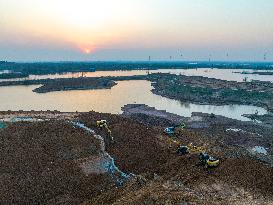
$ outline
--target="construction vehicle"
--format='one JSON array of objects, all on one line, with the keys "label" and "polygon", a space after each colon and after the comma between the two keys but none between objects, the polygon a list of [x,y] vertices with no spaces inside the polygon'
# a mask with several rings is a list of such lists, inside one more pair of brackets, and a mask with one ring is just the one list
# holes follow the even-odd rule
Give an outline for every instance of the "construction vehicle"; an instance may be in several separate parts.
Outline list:
[{"label": "construction vehicle", "polygon": [[182,145],[182,142],[179,140],[177,140],[172,137],[168,137],[167,140],[167,142],[169,146],[169,148],[175,147],[176,148]]},{"label": "construction vehicle", "polygon": [[206,151],[205,150],[205,148],[201,146],[198,146],[200,147],[193,145],[191,142],[188,146],[190,150],[191,153],[198,153]]},{"label": "construction vehicle", "polygon": [[106,129],[109,139],[110,137],[111,142],[114,142],[114,137],[113,139],[112,133],[108,125],[106,120],[100,120],[96,122],[98,128],[99,127],[102,131],[103,128]]},{"label": "construction vehicle", "polygon": [[221,161],[217,158],[213,157],[208,154],[204,152],[203,152],[199,154],[199,159],[201,163],[202,164],[207,168],[213,168],[218,166],[220,162]]},{"label": "construction vehicle", "polygon": [[176,153],[180,155],[183,155],[191,153],[190,152],[190,151],[188,147],[189,146],[181,146],[177,149]]},{"label": "construction vehicle", "polygon": [[167,127],[164,131],[166,134],[171,135],[176,134],[174,133],[178,130],[182,130],[187,126],[183,123],[181,123],[181,124],[170,127]]},{"label": "construction vehicle", "polygon": [[194,146],[191,142],[189,145],[185,146],[182,145],[178,147],[177,152],[176,150],[177,154],[178,154],[182,155],[192,153],[200,153],[205,152],[205,148],[203,147]]},{"label": "construction vehicle", "polygon": [[183,145],[181,141],[177,139],[175,139],[173,135],[179,130],[179,131],[183,130],[186,126],[184,123],[180,123],[182,124],[171,127],[167,127],[164,131],[165,133],[169,135],[167,142],[168,142],[169,146],[170,149],[171,147],[172,149],[173,145],[177,148],[176,153],[180,155],[193,154],[199,154],[199,159],[200,163],[204,165],[207,168],[217,167],[219,165],[220,161],[220,160],[207,154],[205,148],[201,146],[196,146],[191,143],[187,145],[188,146]]},{"label": "construction vehicle", "polygon": [[204,147],[199,147],[195,146],[191,143],[187,146],[182,146],[184,145],[179,146],[176,152],[177,154],[182,155],[191,154],[195,154],[199,153],[199,160],[201,164],[205,166],[205,168],[213,168],[218,166],[220,162],[221,161],[217,158],[213,157],[206,153]]}]

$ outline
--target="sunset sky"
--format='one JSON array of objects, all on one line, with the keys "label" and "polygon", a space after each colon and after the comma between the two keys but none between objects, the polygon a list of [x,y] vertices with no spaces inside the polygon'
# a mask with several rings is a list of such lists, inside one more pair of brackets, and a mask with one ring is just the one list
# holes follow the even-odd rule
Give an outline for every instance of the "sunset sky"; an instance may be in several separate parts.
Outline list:
[{"label": "sunset sky", "polygon": [[273,0],[268,0],[0,0],[0,60],[21,61],[91,60],[148,60],[148,55],[154,60],[206,60],[210,57],[214,60],[264,61],[265,52],[267,61],[273,61]]}]

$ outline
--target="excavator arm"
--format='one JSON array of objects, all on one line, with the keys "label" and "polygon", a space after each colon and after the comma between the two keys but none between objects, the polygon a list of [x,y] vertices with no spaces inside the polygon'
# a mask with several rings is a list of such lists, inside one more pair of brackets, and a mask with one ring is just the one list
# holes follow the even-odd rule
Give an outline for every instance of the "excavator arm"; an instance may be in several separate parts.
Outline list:
[{"label": "excavator arm", "polygon": [[106,120],[101,120],[96,122],[97,126],[98,127],[102,129],[103,128],[105,128],[108,134],[108,135],[113,143],[114,140],[112,134],[112,132],[109,127]]}]

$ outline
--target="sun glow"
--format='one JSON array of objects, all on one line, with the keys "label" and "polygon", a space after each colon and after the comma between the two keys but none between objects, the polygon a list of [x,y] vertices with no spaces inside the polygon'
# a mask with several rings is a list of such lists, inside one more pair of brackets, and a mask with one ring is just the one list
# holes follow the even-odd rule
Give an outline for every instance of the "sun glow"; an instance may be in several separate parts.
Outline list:
[{"label": "sun glow", "polygon": [[60,0],[58,1],[54,1],[56,10],[55,9],[56,14],[60,20],[66,23],[70,26],[75,26],[79,28],[88,29],[92,29],[100,27],[105,23],[109,22],[113,16],[117,8],[115,5],[114,1],[99,0],[82,0],[74,1]]},{"label": "sun glow", "polygon": [[[64,46],[65,47],[73,48],[85,54],[89,54],[101,49],[111,49],[118,46],[122,46],[137,36],[144,30],[140,29],[145,23],[145,17],[142,7],[141,10],[137,2],[133,0],[46,0],[26,0],[22,3],[17,0],[12,0],[6,1],[2,6],[0,1],[0,6],[13,8],[12,12],[5,11],[4,16],[9,16],[9,21],[4,23],[4,27],[1,25],[4,31],[12,27],[14,36],[10,36],[0,32],[0,37],[6,35],[5,39],[15,40],[20,43],[21,39],[24,44],[25,36],[32,41],[36,40],[38,45],[41,42]],[[18,16],[10,14],[20,12],[20,21],[16,20]],[[4,18],[0,18],[0,21],[6,18]],[[139,15],[140,10],[143,12]]]},{"label": "sun glow", "polygon": [[81,51],[85,54],[89,54],[93,53],[95,49],[89,48],[85,47],[87,48],[81,48]]},{"label": "sun glow", "polygon": [[128,32],[131,26],[128,22],[132,22],[129,17],[129,13],[135,9],[125,0],[117,0],[113,1],[105,0],[73,0],[69,1],[65,0],[60,0],[56,1],[50,0],[52,7],[51,18],[58,24],[62,26],[61,36],[64,36],[65,39],[86,54],[89,54],[102,47],[116,43],[120,39],[124,39],[124,36],[128,36]]}]

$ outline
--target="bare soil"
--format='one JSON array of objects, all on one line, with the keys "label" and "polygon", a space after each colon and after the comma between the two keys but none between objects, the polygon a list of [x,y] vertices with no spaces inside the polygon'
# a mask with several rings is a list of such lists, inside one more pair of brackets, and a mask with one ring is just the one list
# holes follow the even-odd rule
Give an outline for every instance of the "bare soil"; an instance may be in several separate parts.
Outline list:
[{"label": "bare soil", "polygon": [[[125,116],[88,112],[90,113],[80,113],[72,120],[81,122],[107,139],[106,131],[96,129],[96,120],[103,119],[108,120],[115,142],[107,145],[107,150],[115,160],[118,167],[124,172],[134,174],[124,186],[116,187],[112,178],[107,174],[86,174],[78,162],[87,158],[96,160],[99,153],[99,142],[91,135],[83,130],[72,126],[69,122],[72,118],[66,119],[52,120],[41,122],[25,122],[7,123],[7,127],[0,130],[1,161],[0,174],[1,189],[0,194],[0,204],[7,204],[273,204],[273,168],[268,164],[243,152],[239,146],[228,143],[224,140],[227,136],[233,139],[234,133],[226,132],[226,127],[234,126],[232,120],[224,119],[217,124],[217,117],[209,120],[211,116],[201,115],[187,120],[194,124],[194,120],[208,118],[207,128],[187,128],[176,134],[174,138],[186,144],[191,142],[197,145],[204,145],[211,155],[220,157],[222,163],[216,169],[208,170],[199,164],[198,155],[194,154],[180,156],[175,153],[176,147],[169,147],[168,136],[163,133],[164,125],[154,125],[139,122],[132,118]],[[258,128],[254,128],[247,132],[258,132]],[[270,139],[264,138],[261,142],[265,143]],[[252,137],[243,133],[242,137]],[[145,115],[146,119],[150,115]],[[237,153],[235,157],[233,153]]]}]

